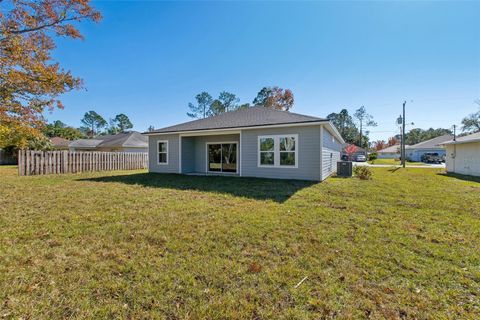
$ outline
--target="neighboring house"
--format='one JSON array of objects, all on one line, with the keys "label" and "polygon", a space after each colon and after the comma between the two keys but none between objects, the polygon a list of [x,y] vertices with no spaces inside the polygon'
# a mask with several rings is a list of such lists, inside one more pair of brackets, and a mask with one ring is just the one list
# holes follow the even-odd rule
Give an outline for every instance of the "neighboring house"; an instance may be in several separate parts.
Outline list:
[{"label": "neighboring house", "polygon": [[59,137],[52,137],[50,140],[54,149],[57,150],[67,150],[69,149],[69,145],[72,141]]},{"label": "neighboring house", "polygon": [[[351,155],[351,159],[355,159],[357,155],[363,155],[367,157],[367,151],[363,148],[359,147],[355,145],[356,149],[356,151]],[[348,153],[346,152],[346,148],[351,144],[345,143],[347,144],[343,144],[341,155],[347,155],[348,157]]]},{"label": "neighboring house", "polygon": [[378,151],[377,152],[377,158],[380,159],[398,159],[401,157],[400,146],[401,145],[394,145]]},{"label": "neighboring house", "polygon": [[410,161],[414,161],[418,162],[422,160],[422,156],[426,153],[438,153],[439,156],[442,157],[446,155],[445,147],[440,144],[445,143],[443,142],[449,141],[453,139],[453,135],[448,134],[444,135],[428,140],[424,141],[414,145],[406,146],[406,159]]},{"label": "neighboring house", "polygon": [[457,137],[455,141],[451,140],[443,143],[443,145],[446,149],[446,171],[449,172],[467,175],[480,176],[480,132],[461,137]]},{"label": "neighboring house", "polygon": [[262,107],[251,107],[221,114],[216,116],[184,123],[145,133],[149,139],[149,171],[162,173],[203,174],[222,174],[253,177],[312,180],[318,181],[323,180],[336,171],[337,164],[344,141],[334,126],[326,119],[309,116]]},{"label": "neighboring house", "polygon": [[94,139],[79,139],[71,142],[67,147],[72,151],[98,151],[121,152],[148,152],[148,138],[140,133],[133,131],[131,132],[120,133],[115,135],[107,135],[95,137]]}]

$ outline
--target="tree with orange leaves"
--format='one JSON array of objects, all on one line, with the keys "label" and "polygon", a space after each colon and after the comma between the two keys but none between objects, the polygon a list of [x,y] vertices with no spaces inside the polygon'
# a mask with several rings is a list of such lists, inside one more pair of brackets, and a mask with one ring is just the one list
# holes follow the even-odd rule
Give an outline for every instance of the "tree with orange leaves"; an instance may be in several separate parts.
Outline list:
[{"label": "tree with orange leaves", "polygon": [[27,148],[29,141],[43,138],[41,130],[45,122],[43,111],[64,107],[58,99],[59,95],[72,90],[82,88],[82,80],[74,76],[68,71],[62,69],[58,63],[52,60],[51,52],[55,49],[54,37],[68,37],[74,39],[83,39],[82,35],[74,25],[80,21],[87,20],[98,22],[101,18],[100,13],[90,6],[90,0],[22,0],[0,0],[0,147],[13,146],[20,148]]},{"label": "tree with orange leaves", "polygon": [[358,151],[358,147],[353,144],[350,144],[345,147],[345,152],[348,156],[349,160],[352,160],[353,158],[353,154]]},{"label": "tree with orange leaves", "polygon": [[294,97],[292,91],[289,89],[283,89],[276,86],[274,87],[264,87],[258,92],[257,96],[253,101],[253,105],[260,105],[265,107],[288,111],[293,107],[294,101]]},{"label": "tree with orange leaves", "polygon": [[393,146],[399,144],[399,142],[397,138],[395,137],[390,137],[388,140],[386,148],[387,147]]},{"label": "tree with orange leaves", "polygon": [[378,140],[373,142],[373,149],[374,147],[375,151],[378,151],[386,148],[387,146],[386,142],[383,140]]}]

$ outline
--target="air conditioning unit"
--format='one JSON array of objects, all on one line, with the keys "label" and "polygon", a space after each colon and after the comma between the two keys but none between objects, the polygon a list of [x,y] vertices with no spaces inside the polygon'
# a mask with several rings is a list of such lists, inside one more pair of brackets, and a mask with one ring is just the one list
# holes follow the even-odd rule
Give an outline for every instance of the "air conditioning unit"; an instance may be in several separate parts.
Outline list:
[{"label": "air conditioning unit", "polygon": [[351,161],[341,161],[337,162],[337,176],[342,177],[352,177],[353,171],[353,165]]}]

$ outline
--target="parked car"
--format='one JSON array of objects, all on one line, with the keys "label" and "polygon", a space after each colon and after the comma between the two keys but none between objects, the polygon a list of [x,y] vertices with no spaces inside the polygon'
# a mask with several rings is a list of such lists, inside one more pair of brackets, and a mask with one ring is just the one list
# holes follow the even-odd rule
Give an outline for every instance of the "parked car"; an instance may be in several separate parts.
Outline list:
[{"label": "parked car", "polygon": [[421,160],[422,162],[427,163],[435,163],[440,164],[442,161],[442,157],[437,153],[426,153],[422,155]]},{"label": "parked car", "polygon": [[356,156],[355,161],[360,162],[365,162],[367,160],[365,155],[361,154],[360,154]]}]

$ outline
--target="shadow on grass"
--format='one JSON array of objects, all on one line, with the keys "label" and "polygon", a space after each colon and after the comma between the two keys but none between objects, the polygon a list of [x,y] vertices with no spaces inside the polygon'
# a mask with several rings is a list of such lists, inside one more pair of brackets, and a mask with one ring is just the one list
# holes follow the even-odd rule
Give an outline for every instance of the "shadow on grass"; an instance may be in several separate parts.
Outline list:
[{"label": "shadow on grass", "polygon": [[467,181],[476,182],[480,183],[480,177],[465,175],[453,173],[438,173],[439,176],[447,178],[452,178]]},{"label": "shadow on grass", "polygon": [[138,174],[107,176],[102,177],[78,179],[78,181],[88,181],[108,183],[121,183],[133,185],[139,185],[147,187],[183,190],[190,190],[223,194],[229,194],[238,197],[242,197],[260,200],[271,200],[280,203],[284,202],[301,189],[309,187],[318,183],[314,181],[290,180],[265,179],[259,178],[249,178],[214,176],[200,176],[173,174],[151,173],[140,173]]}]

